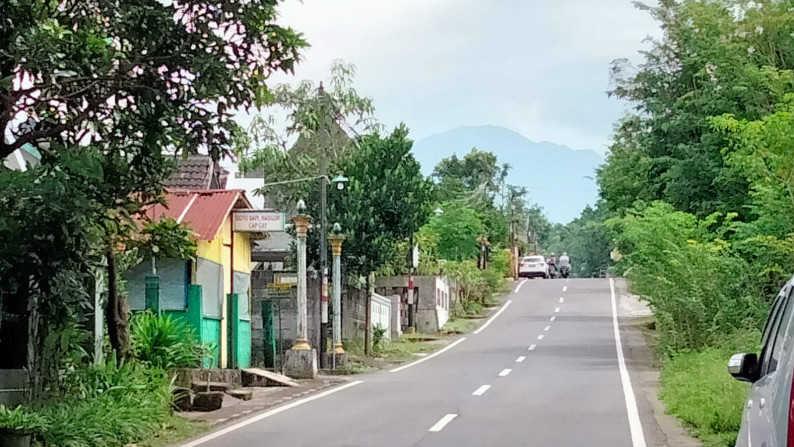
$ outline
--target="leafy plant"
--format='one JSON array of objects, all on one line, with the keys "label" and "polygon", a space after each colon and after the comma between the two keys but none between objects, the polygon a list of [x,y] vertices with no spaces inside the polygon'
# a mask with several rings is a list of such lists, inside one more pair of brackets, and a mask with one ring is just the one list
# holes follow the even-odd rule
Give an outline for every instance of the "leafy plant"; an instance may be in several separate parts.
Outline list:
[{"label": "leafy plant", "polygon": [[169,315],[157,315],[150,311],[146,311],[135,315],[132,324],[133,351],[135,358],[154,367],[163,369],[178,368],[191,368],[200,367],[206,351],[196,339],[193,329],[182,322]]},{"label": "leafy plant", "polygon": [[0,405],[0,431],[5,430],[23,434],[29,434],[40,433],[46,430],[49,425],[47,418],[24,407],[20,406],[12,408]]},{"label": "leafy plant", "polygon": [[164,372],[145,368],[140,365],[124,364],[114,372],[115,365],[110,362],[103,367],[87,371],[83,377],[87,381],[85,397],[70,396],[61,400],[43,404],[35,410],[49,421],[49,426],[37,436],[44,446],[73,447],[120,447],[146,439],[158,433],[171,418],[172,390],[171,382]]},{"label": "leafy plant", "polygon": [[381,350],[384,344],[386,337],[386,329],[382,327],[383,326],[379,323],[372,328],[372,339],[373,349],[377,352]]}]

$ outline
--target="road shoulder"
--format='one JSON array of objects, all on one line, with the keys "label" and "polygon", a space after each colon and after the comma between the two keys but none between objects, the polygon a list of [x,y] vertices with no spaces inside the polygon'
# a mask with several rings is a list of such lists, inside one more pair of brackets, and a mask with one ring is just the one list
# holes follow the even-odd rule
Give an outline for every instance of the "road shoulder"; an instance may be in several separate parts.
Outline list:
[{"label": "road shoulder", "polygon": [[648,338],[650,336],[646,326],[652,321],[652,315],[647,306],[629,293],[624,280],[615,280],[618,298],[620,333],[624,349],[624,354],[634,390],[646,440],[646,445],[664,447],[698,447],[702,444],[690,435],[677,418],[666,413],[664,405],[659,398],[660,380],[660,371]]}]

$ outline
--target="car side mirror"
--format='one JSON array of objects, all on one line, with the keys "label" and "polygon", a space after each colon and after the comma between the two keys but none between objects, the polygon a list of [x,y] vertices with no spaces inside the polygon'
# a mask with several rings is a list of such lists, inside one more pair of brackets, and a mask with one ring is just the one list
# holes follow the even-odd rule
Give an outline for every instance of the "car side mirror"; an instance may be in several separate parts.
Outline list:
[{"label": "car side mirror", "polygon": [[731,357],[728,363],[728,370],[732,377],[740,381],[747,382],[754,382],[758,380],[758,358],[757,354],[751,353],[745,354],[736,354]]}]

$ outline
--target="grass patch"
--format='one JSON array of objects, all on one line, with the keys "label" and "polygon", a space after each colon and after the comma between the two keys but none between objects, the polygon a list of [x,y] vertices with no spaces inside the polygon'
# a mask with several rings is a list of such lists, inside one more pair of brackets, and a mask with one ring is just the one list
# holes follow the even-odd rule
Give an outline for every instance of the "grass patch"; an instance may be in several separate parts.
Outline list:
[{"label": "grass patch", "polygon": [[453,319],[448,321],[443,327],[441,331],[443,333],[467,333],[472,331],[479,325],[480,321],[477,319],[470,319],[463,318],[459,319]]},{"label": "grass patch", "polygon": [[210,428],[208,423],[191,421],[178,416],[173,416],[169,422],[163,424],[163,430],[155,436],[136,444],[138,447],[169,447],[180,441],[194,437],[205,432]]},{"label": "grass patch", "polygon": [[409,338],[391,342],[386,342],[380,347],[376,353],[379,356],[391,362],[403,362],[418,357],[416,354],[426,354],[434,351],[441,347],[441,344],[427,341],[414,341]]},{"label": "grass patch", "polygon": [[749,385],[735,380],[727,372],[727,362],[733,350],[710,348],[699,352],[680,353],[662,364],[661,376],[662,382],[660,396],[670,413],[681,419],[703,443],[704,447],[729,447],[734,445],[740,427],[742,412]]}]

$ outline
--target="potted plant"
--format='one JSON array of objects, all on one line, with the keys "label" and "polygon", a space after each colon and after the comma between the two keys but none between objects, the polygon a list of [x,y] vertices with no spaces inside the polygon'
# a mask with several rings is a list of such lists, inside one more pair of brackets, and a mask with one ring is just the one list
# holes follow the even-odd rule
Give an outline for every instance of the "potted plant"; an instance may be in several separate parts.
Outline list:
[{"label": "potted plant", "polygon": [[47,423],[46,418],[20,406],[12,409],[5,406],[0,405],[0,446],[7,447],[30,447],[33,434],[42,432],[46,427]]}]

